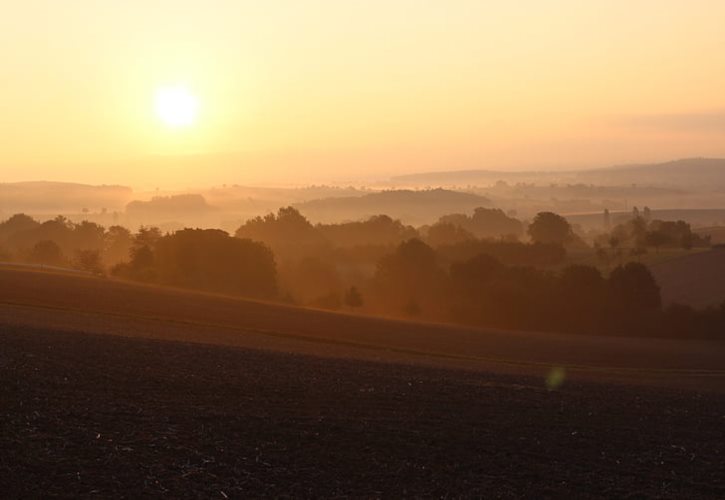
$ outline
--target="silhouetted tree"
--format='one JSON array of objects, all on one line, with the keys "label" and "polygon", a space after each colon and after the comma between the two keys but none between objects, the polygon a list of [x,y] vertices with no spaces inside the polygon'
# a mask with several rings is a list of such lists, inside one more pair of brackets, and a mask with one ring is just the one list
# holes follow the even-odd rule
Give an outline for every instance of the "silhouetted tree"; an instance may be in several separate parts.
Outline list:
[{"label": "silhouetted tree", "polygon": [[442,245],[436,249],[442,260],[449,262],[460,262],[468,260],[483,253],[493,256],[506,266],[523,266],[546,267],[558,265],[565,260],[566,252],[562,246],[555,244],[545,244],[541,243],[527,244],[519,242],[484,240],[469,240],[453,245]]},{"label": "silhouetted tree", "polygon": [[155,260],[154,253],[148,245],[142,245],[144,246],[133,247],[130,252],[131,261],[130,262],[133,267],[138,270],[142,270],[155,267]]},{"label": "silhouetted tree", "polygon": [[434,315],[441,311],[446,278],[445,274],[438,264],[436,255],[433,249],[418,239],[412,239],[399,245],[395,252],[382,258],[378,264],[374,280],[376,294],[381,306],[392,312],[402,312],[409,314],[412,309],[408,307],[411,303],[415,303],[418,310]]},{"label": "silhouetted tree", "polygon": [[631,262],[615,268],[610,275],[608,282],[611,303],[623,314],[631,313],[636,314],[655,311],[659,310],[661,304],[660,289],[648,268],[641,263]]},{"label": "silhouetted tree", "polygon": [[29,230],[16,233],[10,237],[9,242],[15,249],[26,249],[31,248],[37,243],[44,240],[49,240],[56,243],[64,254],[70,254],[75,251],[73,224],[63,216],[59,216],[51,220],[46,221]]},{"label": "silhouetted tree", "polygon": [[416,229],[386,215],[375,215],[364,221],[350,222],[335,224],[318,224],[315,228],[328,242],[336,247],[345,247],[378,245],[383,246],[397,245],[404,241],[418,236]]},{"label": "silhouetted tree", "polygon": [[29,261],[33,263],[59,266],[63,264],[65,260],[62,252],[59,246],[54,241],[48,240],[42,240],[35,244],[31,250],[28,257]]},{"label": "silhouetted tree", "polygon": [[[149,227],[141,226],[138,232],[132,237],[131,246],[128,252],[130,257],[130,262],[119,262],[111,268],[111,274],[118,277],[149,283],[156,282],[158,278],[155,255],[154,249],[162,237],[160,229],[156,227]],[[124,245],[126,236],[122,230],[114,230],[112,233],[109,229],[110,238],[115,248],[120,250]]]},{"label": "silhouetted tree", "polygon": [[667,235],[660,231],[649,231],[646,235],[646,241],[645,239],[647,245],[655,248],[657,252],[659,252],[659,248],[668,241]]},{"label": "silhouetted tree", "polygon": [[519,220],[509,216],[500,209],[479,207],[475,209],[472,218],[472,232],[477,236],[482,237],[513,236],[517,238],[523,234],[523,224]]},{"label": "silhouetted tree", "polygon": [[345,305],[351,308],[360,308],[363,304],[363,300],[362,296],[357,287],[353,286],[347,290],[345,294],[344,301]]},{"label": "silhouetted tree", "polygon": [[448,244],[456,244],[475,239],[474,235],[460,226],[449,223],[443,223],[439,222],[431,226],[428,230],[426,240],[433,247],[437,247]]},{"label": "silhouetted tree", "polygon": [[[342,287],[340,276],[334,262],[329,259],[323,259],[315,257],[307,257],[299,260],[287,261],[279,266],[279,281],[280,287],[290,293],[299,304],[310,304],[314,302],[319,302],[323,298],[336,294],[340,302],[339,297]],[[328,299],[326,303],[333,303]]]},{"label": "silhouetted tree", "polygon": [[440,224],[451,224],[462,228],[477,237],[481,238],[504,237],[509,236],[515,239],[521,236],[523,232],[523,224],[519,220],[509,216],[501,209],[487,208],[480,207],[475,209],[471,218],[464,214],[452,214],[441,217],[438,222]]},{"label": "silhouetted tree", "polygon": [[594,248],[595,250],[595,255],[598,261],[608,270],[611,262],[612,261],[612,257],[609,251],[605,248],[598,244],[595,244]]},{"label": "silhouetted tree", "polygon": [[159,239],[154,250],[155,266],[159,282],[171,285],[246,296],[261,297],[273,297],[277,291],[275,259],[272,253],[266,245],[246,239],[232,238],[226,232],[219,230],[184,229]]},{"label": "silhouetted tree", "polygon": [[297,210],[291,207],[278,209],[277,215],[271,213],[263,217],[257,217],[249,220],[237,229],[235,236],[239,238],[245,238],[265,243],[273,250],[275,255],[282,261],[299,259],[307,257],[320,257],[329,246],[322,234]]},{"label": "silhouetted tree", "polygon": [[579,333],[590,333],[600,328],[600,323],[606,310],[606,281],[595,267],[580,265],[570,265],[563,269],[558,280],[558,291],[561,308],[557,318],[564,330]]},{"label": "silhouetted tree", "polygon": [[647,206],[645,206],[643,210],[643,217],[645,221],[649,222],[651,219],[651,209]]},{"label": "silhouetted tree", "polygon": [[145,246],[152,250],[155,247],[156,243],[162,236],[161,230],[157,227],[147,226],[141,226],[138,231],[134,236],[133,247],[140,247]]},{"label": "silhouetted tree", "polygon": [[97,250],[85,249],[87,250],[77,250],[75,261],[74,263],[76,268],[85,271],[95,274],[103,274],[103,265],[102,267],[100,252]]},{"label": "silhouetted tree", "polygon": [[649,220],[644,217],[637,217],[615,227],[610,234],[615,237],[631,248],[642,249],[653,247],[658,250],[663,247],[689,249],[693,247],[710,247],[710,239],[693,233],[690,225],[682,220],[675,221]]},{"label": "silhouetted tree", "polygon": [[129,230],[121,226],[115,225],[108,228],[104,237],[104,247],[103,258],[105,265],[109,267],[121,262],[128,260],[130,256],[130,251],[134,244],[134,239]]},{"label": "silhouetted tree", "polygon": [[0,224],[0,242],[10,238],[15,234],[27,232],[32,230],[39,226],[40,224],[30,216],[23,214],[16,214]]},{"label": "silhouetted tree", "polygon": [[87,221],[82,221],[82,222],[73,226],[72,244],[75,250],[95,250],[100,251],[103,249],[104,243],[105,229],[101,226],[95,223]]},{"label": "silhouetted tree", "polygon": [[564,245],[572,239],[572,228],[565,218],[557,214],[550,212],[539,212],[536,216],[528,229],[529,234],[534,242]]},{"label": "silhouetted tree", "polygon": [[475,297],[482,294],[484,288],[488,286],[490,282],[502,275],[505,270],[505,266],[496,258],[488,254],[480,254],[464,262],[454,262],[450,268],[450,274],[452,286],[458,291],[468,297]]}]

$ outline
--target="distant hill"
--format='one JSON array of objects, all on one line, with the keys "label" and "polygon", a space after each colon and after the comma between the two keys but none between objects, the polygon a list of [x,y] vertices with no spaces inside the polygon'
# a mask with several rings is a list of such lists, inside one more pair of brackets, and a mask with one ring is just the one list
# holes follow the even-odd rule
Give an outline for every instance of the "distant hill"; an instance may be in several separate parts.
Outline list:
[{"label": "distant hill", "polygon": [[440,189],[429,190],[392,190],[366,194],[361,196],[328,198],[299,203],[294,206],[313,222],[335,222],[364,219],[374,215],[385,214],[409,224],[417,225],[431,223],[443,215],[454,213],[467,213],[478,207],[491,206],[491,201],[486,197],[469,193]]},{"label": "distant hill", "polygon": [[141,224],[148,224],[163,225],[175,222],[179,227],[204,226],[209,223],[209,216],[217,212],[216,208],[208,204],[204,197],[198,194],[180,194],[169,196],[157,196],[148,201],[132,201],[125,208],[126,221],[132,225]]},{"label": "distant hill", "polygon": [[73,183],[55,182],[29,182],[7,183],[0,184],[0,216],[8,216],[14,213],[23,212],[33,214],[77,213],[86,209],[93,212],[122,210],[132,197],[132,189],[128,187],[115,185],[103,185],[97,186]]},{"label": "distant hill", "polygon": [[710,251],[694,253],[651,265],[651,270],[661,288],[662,297],[665,304],[669,304],[675,302],[690,305],[694,307],[703,307],[722,304],[725,300],[725,250],[715,249]]},{"label": "distant hill", "polygon": [[518,182],[551,183],[578,183],[604,185],[624,185],[639,184],[673,188],[700,188],[704,189],[725,188],[725,159],[693,158],[655,164],[643,164],[616,166],[604,168],[557,171],[535,171],[466,170],[422,173],[391,177],[392,185],[419,186],[439,185],[446,186],[490,185],[498,181],[514,183]]},{"label": "distant hill", "polygon": [[589,182],[597,184],[607,184],[628,183],[654,185],[683,188],[703,188],[708,189],[725,188],[725,159],[693,158],[695,159],[685,159],[655,164],[628,165],[581,171],[580,175]]},{"label": "distant hill", "polygon": [[127,214],[132,215],[143,213],[168,214],[175,214],[194,213],[215,210],[206,201],[203,196],[195,194],[182,194],[170,196],[157,196],[148,201],[134,201],[129,203],[126,207]]},{"label": "distant hill", "polygon": [[[702,228],[720,226],[725,226],[725,208],[719,209],[652,209],[652,219],[669,220],[683,220],[688,223],[697,228]],[[564,214],[567,219],[572,224],[594,229],[604,229],[604,217],[603,212],[595,212],[597,213],[573,214]],[[611,223],[616,224],[624,222],[632,217],[631,211],[623,212],[611,211]],[[707,231],[703,229],[697,233],[707,235]]]},{"label": "distant hill", "polygon": [[275,210],[282,206],[319,199],[327,198],[361,196],[367,192],[352,187],[320,186],[311,186],[294,188],[229,185],[198,191],[212,205],[228,212],[232,212],[249,217]]}]

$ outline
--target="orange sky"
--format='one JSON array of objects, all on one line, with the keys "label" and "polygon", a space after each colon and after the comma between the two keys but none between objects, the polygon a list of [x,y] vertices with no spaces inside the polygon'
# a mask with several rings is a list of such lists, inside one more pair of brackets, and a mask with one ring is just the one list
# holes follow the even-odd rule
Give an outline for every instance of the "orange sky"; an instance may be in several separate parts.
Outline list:
[{"label": "orange sky", "polygon": [[[481,1],[370,0],[363,2],[300,0],[255,2],[236,0],[113,1],[97,0],[25,0],[4,5],[0,23],[0,182],[37,179],[124,183],[137,186],[262,182],[303,182],[378,178],[402,172],[471,168],[571,167],[668,159],[689,156],[725,156],[725,29],[725,2],[718,0],[643,0],[591,2],[561,0]],[[200,102],[194,125],[172,128],[157,118],[153,100],[159,88],[183,84]]]}]

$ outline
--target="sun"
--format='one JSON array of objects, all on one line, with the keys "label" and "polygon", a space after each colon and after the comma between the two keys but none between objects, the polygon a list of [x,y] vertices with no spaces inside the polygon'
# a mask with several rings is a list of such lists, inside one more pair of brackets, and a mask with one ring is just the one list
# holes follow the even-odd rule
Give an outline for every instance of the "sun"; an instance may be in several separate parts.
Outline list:
[{"label": "sun", "polygon": [[163,87],[157,90],[155,98],[155,108],[157,116],[165,125],[175,128],[187,127],[193,125],[196,121],[199,105],[198,98],[183,85]]}]

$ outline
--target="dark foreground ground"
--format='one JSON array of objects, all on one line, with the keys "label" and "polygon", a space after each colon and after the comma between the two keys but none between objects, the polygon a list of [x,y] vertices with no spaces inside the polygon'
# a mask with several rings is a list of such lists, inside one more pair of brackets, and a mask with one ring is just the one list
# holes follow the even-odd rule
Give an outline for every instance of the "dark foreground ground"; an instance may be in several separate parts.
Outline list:
[{"label": "dark foreground ground", "polygon": [[255,496],[320,496],[393,497],[406,496],[563,497],[676,498],[725,498],[725,395],[589,383],[563,384],[559,391],[547,392],[542,379],[259,351],[227,347],[80,334],[0,325],[0,491],[3,497],[87,496],[137,498],[141,496],[232,498]]}]

